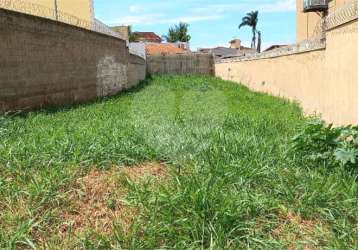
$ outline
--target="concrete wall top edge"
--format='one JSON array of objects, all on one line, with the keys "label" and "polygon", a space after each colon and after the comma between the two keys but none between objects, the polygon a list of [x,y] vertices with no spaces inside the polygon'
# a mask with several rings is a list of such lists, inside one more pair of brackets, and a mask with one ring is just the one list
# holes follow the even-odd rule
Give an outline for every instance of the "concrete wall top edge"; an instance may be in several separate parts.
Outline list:
[{"label": "concrete wall top edge", "polygon": [[50,23],[54,23],[58,25],[68,26],[73,28],[87,32],[95,33],[96,34],[114,39],[124,41],[122,42],[126,42],[127,41],[122,38],[116,37],[111,35],[94,30],[74,25],[67,23],[54,20],[53,19],[40,16],[33,15],[25,13],[12,10],[8,9],[0,8],[0,11],[11,13],[14,15],[22,16],[31,18],[45,21]]}]

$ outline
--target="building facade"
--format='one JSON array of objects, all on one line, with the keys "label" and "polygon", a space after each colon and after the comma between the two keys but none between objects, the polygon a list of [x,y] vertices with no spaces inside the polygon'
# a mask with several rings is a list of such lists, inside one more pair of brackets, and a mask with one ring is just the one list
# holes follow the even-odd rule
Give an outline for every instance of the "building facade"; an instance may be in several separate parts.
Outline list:
[{"label": "building facade", "polygon": [[61,12],[72,15],[78,18],[88,21],[92,21],[94,18],[94,13],[93,0],[39,0],[30,0],[30,2],[48,7],[49,8],[56,9]]},{"label": "building facade", "polygon": [[68,23],[77,23],[79,22],[69,20],[77,18],[85,21],[90,22],[94,22],[94,13],[93,0],[27,0],[25,1],[11,0],[9,1],[0,2],[0,7],[29,14],[43,17],[53,19],[60,19],[68,20]]},{"label": "building facade", "polygon": [[[304,2],[313,0],[296,0],[296,9],[297,7],[296,16],[296,42],[299,43],[313,36],[315,31],[319,24],[324,13],[322,12],[304,12]],[[328,14],[335,10],[351,0],[326,0],[324,1],[328,1],[328,11],[324,14]],[[320,0],[323,2],[324,0]]]},{"label": "building facade", "polygon": [[161,43],[162,41],[161,37],[156,34],[153,32],[134,32],[133,34],[135,38],[135,42],[155,43]]}]

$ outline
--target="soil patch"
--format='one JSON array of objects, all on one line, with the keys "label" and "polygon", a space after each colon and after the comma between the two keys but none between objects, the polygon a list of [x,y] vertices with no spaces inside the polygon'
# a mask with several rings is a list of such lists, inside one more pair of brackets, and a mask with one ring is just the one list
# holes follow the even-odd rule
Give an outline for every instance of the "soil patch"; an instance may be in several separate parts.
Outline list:
[{"label": "soil patch", "polygon": [[[327,226],[322,222],[318,220],[310,220],[304,219],[300,216],[292,212],[288,212],[287,214],[281,214],[279,217],[279,225],[270,233],[273,237],[284,241],[289,243],[288,249],[296,249],[298,241],[301,242],[302,249],[307,250],[315,249],[319,249],[326,244],[320,240],[320,235],[317,235],[317,231],[319,228],[323,231],[327,231]],[[315,241],[318,244],[314,244]]]},{"label": "soil patch", "polygon": [[112,234],[114,225],[121,228],[125,234],[134,222],[135,217],[138,212],[137,208],[128,205],[123,201],[128,191],[126,185],[128,179],[132,181],[139,181],[144,178],[153,177],[154,181],[159,180],[168,176],[166,168],[164,164],[156,163],[146,163],[138,166],[126,167],[115,167],[106,171],[94,169],[90,171],[87,175],[79,179],[69,193],[69,199],[71,204],[71,208],[63,213],[64,223],[61,232],[64,233],[71,231],[78,233],[89,230],[103,234]]}]

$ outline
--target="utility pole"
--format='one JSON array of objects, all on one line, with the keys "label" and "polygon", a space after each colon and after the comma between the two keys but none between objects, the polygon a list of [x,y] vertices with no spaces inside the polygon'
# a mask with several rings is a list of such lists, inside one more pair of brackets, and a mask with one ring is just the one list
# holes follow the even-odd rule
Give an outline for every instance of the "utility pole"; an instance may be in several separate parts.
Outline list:
[{"label": "utility pole", "polygon": [[55,11],[55,15],[57,21],[58,19],[58,9],[57,0],[54,0]]}]

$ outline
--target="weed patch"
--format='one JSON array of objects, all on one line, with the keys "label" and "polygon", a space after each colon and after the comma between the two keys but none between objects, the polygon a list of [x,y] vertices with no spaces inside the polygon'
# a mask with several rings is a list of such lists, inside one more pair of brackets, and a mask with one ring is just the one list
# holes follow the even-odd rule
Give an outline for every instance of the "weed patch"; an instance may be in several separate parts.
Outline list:
[{"label": "weed patch", "polygon": [[301,127],[299,132],[292,140],[293,143],[292,154],[298,153],[304,159],[316,166],[320,164],[323,164],[329,168],[333,168],[337,166],[340,166],[353,173],[358,173],[358,127],[351,126],[339,127],[335,127],[331,124],[327,124],[321,120],[315,119],[311,119]]},{"label": "weed patch", "polygon": [[[238,84],[207,76],[154,76],[141,87],[88,104],[71,107],[0,116],[0,249],[38,248],[51,249],[303,249],[358,249],[358,184],[353,170],[356,168],[356,127],[335,128],[317,123],[308,125],[299,107],[294,103],[264,94],[253,92]],[[297,127],[303,127],[295,141],[292,154],[286,153],[292,147],[292,139],[297,133]]]}]

